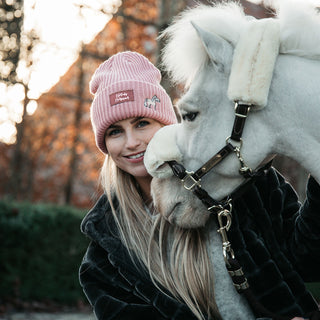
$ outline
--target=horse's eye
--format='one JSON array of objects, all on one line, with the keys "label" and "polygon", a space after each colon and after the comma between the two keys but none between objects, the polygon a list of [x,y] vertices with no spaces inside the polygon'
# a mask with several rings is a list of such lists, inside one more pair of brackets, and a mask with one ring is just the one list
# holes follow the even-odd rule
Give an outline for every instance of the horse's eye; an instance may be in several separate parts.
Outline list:
[{"label": "horse's eye", "polygon": [[187,113],[182,115],[183,120],[186,121],[190,121],[190,122],[194,121],[198,114],[198,112],[189,112]]}]

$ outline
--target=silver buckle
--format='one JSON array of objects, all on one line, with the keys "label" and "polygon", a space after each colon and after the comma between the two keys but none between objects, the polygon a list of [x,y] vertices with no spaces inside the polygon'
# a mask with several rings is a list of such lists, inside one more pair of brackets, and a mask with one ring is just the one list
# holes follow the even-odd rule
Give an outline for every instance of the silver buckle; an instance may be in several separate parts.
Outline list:
[{"label": "silver buckle", "polygon": [[186,171],[186,176],[180,181],[182,182],[185,189],[190,191],[191,190],[196,186],[197,186],[201,187],[201,183],[200,185],[201,179],[197,180],[193,177],[194,172],[192,171]]}]

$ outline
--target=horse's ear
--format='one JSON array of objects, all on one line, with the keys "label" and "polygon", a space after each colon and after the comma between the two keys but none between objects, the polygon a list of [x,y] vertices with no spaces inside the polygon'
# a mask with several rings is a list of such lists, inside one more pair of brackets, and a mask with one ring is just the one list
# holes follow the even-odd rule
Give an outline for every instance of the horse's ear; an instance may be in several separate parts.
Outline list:
[{"label": "horse's ear", "polygon": [[204,47],[212,62],[216,67],[218,71],[223,72],[230,67],[232,62],[233,48],[231,44],[226,40],[216,34],[207,31],[201,28],[193,22],[191,21],[192,26],[194,27],[196,31],[204,46]]}]

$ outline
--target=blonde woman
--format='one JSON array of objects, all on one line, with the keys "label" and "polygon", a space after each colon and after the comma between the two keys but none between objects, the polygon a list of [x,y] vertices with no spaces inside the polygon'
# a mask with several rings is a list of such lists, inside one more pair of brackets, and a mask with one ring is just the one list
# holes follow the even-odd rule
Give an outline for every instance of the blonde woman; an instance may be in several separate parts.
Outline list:
[{"label": "blonde woman", "polygon": [[84,219],[81,228],[84,233],[92,239],[80,269],[80,281],[85,293],[93,307],[97,319],[171,319],[180,312],[188,315],[186,319],[195,319],[185,305],[167,296],[152,284],[147,268],[148,262],[148,249],[153,222],[150,189],[151,176],[147,172],[143,163],[144,153],[151,138],[160,127],[178,122],[170,98],[160,84],[161,76],[160,71],[143,56],[135,52],[123,52],[115,55],[99,66],[90,83],[90,90],[95,95],[91,109],[91,118],[97,146],[106,156],[101,173],[101,182],[105,193]]}]

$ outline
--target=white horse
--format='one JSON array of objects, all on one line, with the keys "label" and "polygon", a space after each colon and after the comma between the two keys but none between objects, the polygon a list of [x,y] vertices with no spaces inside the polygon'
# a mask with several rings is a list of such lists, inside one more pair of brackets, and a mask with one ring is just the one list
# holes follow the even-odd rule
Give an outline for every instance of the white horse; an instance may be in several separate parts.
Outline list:
[{"label": "white horse", "polygon": [[281,1],[276,18],[257,20],[244,14],[242,7],[235,3],[230,3],[213,6],[199,6],[185,12],[165,31],[164,36],[169,38],[164,51],[164,64],[176,83],[184,82],[187,91],[178,104],[183,119],[181,123],[163,128],[157,132],[148,147],[145,157],[146,168],[155,178],[152,183],[153,198],[158,209],[169,220],[183,227],[194,227],[203,226],[209,217],[208,209],[191,193],[184,189],[179,180],[175,177],[166,161],[175,160],[182,163],[188,171],[196,171],[226,144],[226,140],[230,135],[235,117],[234,101],[251,105],[243,131],[241,148],[239,142],[227,140],[241,152],[233,152],[217,165],[201,179],[201,186],[215,199],[221,199],[228,195],[245,180],[239,173],[240,162],[239,157],[244,160],[246,166],[254,170],[262,163],[277,154],[282,154],[296,160],[320,182],[320,28],[320,13],[310,1]]}]

